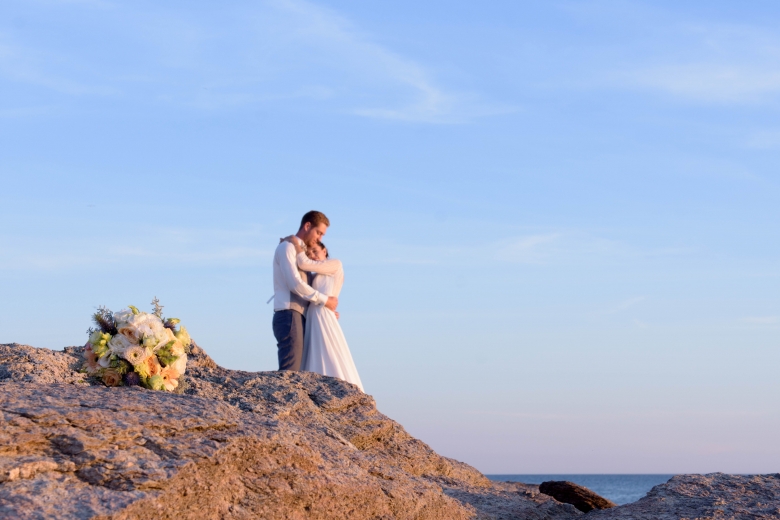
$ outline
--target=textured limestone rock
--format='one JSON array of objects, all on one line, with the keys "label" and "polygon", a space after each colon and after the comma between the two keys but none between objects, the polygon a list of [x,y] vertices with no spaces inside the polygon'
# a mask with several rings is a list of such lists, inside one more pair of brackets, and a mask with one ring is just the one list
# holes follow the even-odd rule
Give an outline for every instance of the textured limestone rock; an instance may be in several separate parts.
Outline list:
[{"label": "textured limestone rock", "polygon": [[91,385],[78,372],[80,349],[75,347],[59,352],[13,344],[0,346],[0,518],[41,519],[261,518],[496,519],[501,518],[568,519],[581,515],[572,507],[539,493],[535,485],[495,484],[466,464],[439,456],[426,445],[408,435],[401,426],[378,412],[373,399],[343,381],[308,373],[277,372],[255,373],[228,370],[217,366],[201,349],[194,348],[188,368],[188,388],[185,395],[149,391],[136,387],[109,388]]},{"label": "textured limestone rock", "polygon": [[582,512],[605,509],[616,507],[616,504],[604,498],[587,488],[568,481],[546,481],[539,485],[539,491],[554,498],[560,502],[570,504]]},{"label": "textured limestone rock", "polygon": [[15,344],[0,344],[0,381],[7,381],[32,382],[46,384],[56,383],[87,384],[85,375],[78,372],[79,366],[76,362],[76,356],[82,351],[82,347],[68,347],[62,352],[36,348],[30,346]]},{"label": "textured limestone rock", "polygon": [[636,502],[611,509],[591,512],[586,517],[595,519],[626,520],[727,519],[742,520],[767,519],[780,519],[780,474],[747,476],[715,473],[704,475],[677,475],[664,484],[656,486],[644,497]]},{"label": "textured limestone rock", "polygon": [[632,504],[584,514],[569,504],[563,504],[528,484],[491,482],[469,465],[440,456],[377,410],[373,399],[343,381],[309,373],[232,371],[219,367],[201,349],[194,347],[188,366],[188,386],[184,396],[135,388],[94,386],[79,371],[80,347],[67,347],[62,353],[12,343],[0,346],[0,518],[29,519],[335,519],[527,519],[567,520],[576,518],[635,519],[780,519],[780,474],[748,477],[718,474],[677,476]]}]

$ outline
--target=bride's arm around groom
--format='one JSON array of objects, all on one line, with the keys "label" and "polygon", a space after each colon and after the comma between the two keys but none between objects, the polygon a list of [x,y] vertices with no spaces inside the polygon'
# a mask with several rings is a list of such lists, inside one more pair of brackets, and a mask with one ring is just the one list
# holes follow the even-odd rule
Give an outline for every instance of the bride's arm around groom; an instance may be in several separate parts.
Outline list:
[{"label": "bride's arm around groom", "polygon": [[[278,246],[275,253],[275,263],[279,268],[284,284],[289,292],[295,294],[308,302],[323,306],[328,303],[328,296],[317,291],[304,281],[298,268],[297,249],[300,249],[300,245],[291,243],[290,241],[283,241]],[[306,258],[305,253],[301,253],[304,258]],[[307,268],[306,271],[314,271]]]},{"label": "bride's arm around groom", "polygon": [[292,244],[296,253],[297,266],[304,271],[325,275],[334,276],[342,269],[342,262],[337,259],[314,260],[308,257],[301,246],[297,243],[293,241],[295,237],[288,237],[284,241]]}]

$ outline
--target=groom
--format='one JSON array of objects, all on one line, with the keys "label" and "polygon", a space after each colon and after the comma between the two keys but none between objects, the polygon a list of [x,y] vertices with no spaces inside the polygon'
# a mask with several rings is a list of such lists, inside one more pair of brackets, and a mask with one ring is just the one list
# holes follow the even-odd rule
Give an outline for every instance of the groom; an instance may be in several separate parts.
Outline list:
[{"label": "groom", "polygon": [[[305,315],[308,304],[323,305],[335,312],[338,302],[337,298],[327,296],[315,290],[309,285],[307,273],[297,267],[295,245],[283,240],[275,250],[273,265],[274,300],[274,313],[272,325],[278,348],[279,370],[300,370],[303,357]],[[330,224],[328,218],[320,211],[309,211],[302,218],[300,227],[295,237],[304,248],[315,244],[321,240]]]}]

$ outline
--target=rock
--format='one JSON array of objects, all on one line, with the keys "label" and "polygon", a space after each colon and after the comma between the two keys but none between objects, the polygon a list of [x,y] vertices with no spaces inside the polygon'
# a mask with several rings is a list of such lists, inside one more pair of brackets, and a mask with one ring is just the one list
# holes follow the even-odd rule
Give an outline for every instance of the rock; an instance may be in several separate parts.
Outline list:
[{"label": "rock", "polygon": [[82,348],[70,347],[61,353],[12,343],[0,348],[0,518],[37,519],[246,519],[254,518],[321,519],[501,519],[517,518],[567,520],[582,515],[575,508],[538,492],[537,486],[491,482],[469,465],[440,456],[376,409],[374,399],[342,380],[301,372],[243,372],[220,368],[199,348],[194,348],[188,368],[188,387],[184,395],[151,391],[138,387],[109,388],[91,383],[78,372]]},{"label": "rock", "polygon": [[[79,371],[83,347],[68,347],[61,352],[15,344],[0,345],[0,518],[125,520],[136,519],[333,519],[527,519],[568,520],[582,517],[584,513],[541,492],[536,485],[492,482],[467,464],[440,456],[376,409],[374,400],[349,383],[306,372],[248,372],[228,370],[218,366],[200,347],[193,346],[187,373],[188,383],[185,395],[151,391],[138,387],[94,387]],[[715,474],[676,476],[635,503],[587,513],[588,518],[647,520],[725,518],[743,519],[780,518],[780,475],[748,476]]]},{"label": "rock", "polygon": [[588,518],[619,520],[674,520],[686,518],[693,519],[780,519],[780,474],[766,475],[729,475],[721,473],[714,473],[705,475],[679,475],[672,478],[667,483],[656,486],[643,498],[633,503],[602,511],[595,511],[588,514]]},{"label": "rock", "polygon": [[572,505],[579,510],[586,513],[592,510],[598,510],[616,507],[616,504],[604,498],[587,488],[568,481],[546,481],[539,485],[539,491],[554,498],[560,502]]},{"label": "rock", "polygon": [[14,344],[0,344],[0,381],[9,380],[22,382],[33,382],[45,384],[57,383],[80,384],[88,385],[85,374],[78,373],[81,363],[80,357],[84,347],[66,347],[64,351],[60,352],[37,348],[13,343]]},{"label": "rock", "polygon": [[207,355],[206,352],[193,341],[192,341],[188,358],[188,362],[187,364],[189,368],[196,366],[204,368],[216,368],[217,365],[210,356]]}]

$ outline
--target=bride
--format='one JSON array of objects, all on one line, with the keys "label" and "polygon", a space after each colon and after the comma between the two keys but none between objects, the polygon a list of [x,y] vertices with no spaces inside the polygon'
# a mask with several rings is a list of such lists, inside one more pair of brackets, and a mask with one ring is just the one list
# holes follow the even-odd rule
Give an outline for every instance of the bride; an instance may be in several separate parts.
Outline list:
[{"label": "bride", "polygon": [[[314,372],[329,376],[336,377],[356,385],[363,391],[363,387],[344,335],[335,313],[324,306],[310,305],[306,315],[304,338],[304,354],[301,370]],[[311,284],[312,288],[328,296],[338,297],[344,283],[344,274],[341,260],[329,259],[327,248],[320,242],[307,248],[305,253],[298,240],[287,238],[296,247],[297,263],[300,269],[315,274]]]}]

